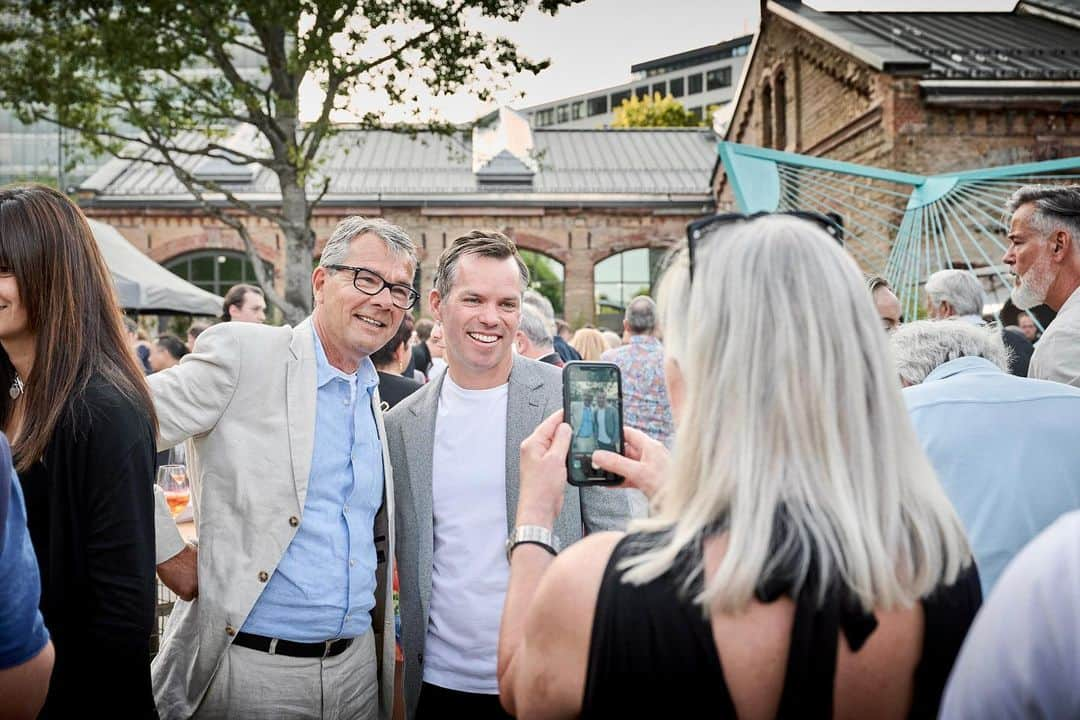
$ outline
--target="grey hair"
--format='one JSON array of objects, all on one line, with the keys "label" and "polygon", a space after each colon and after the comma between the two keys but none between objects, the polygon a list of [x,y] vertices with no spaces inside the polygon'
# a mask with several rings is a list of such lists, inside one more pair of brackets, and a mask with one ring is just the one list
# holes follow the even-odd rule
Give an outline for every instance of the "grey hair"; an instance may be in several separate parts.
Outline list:
[{"label": "grey hair", "polygon": [[655,330],[657,322],[656,302],[650,297],[642,295],[634,298],[627,306],[624,319],[628,326],[631,333],[637,335],[650,333]]},{"label": "grey hair", "polygon": [[1074,250],[1080,242],[1080,185],[1054,185],[1034,184],[1024,186],[1016,190],[1006,202],[1006,208],[1010,215],[1016,212],[1021,206],[1031,203],[1035,205],[1035,212],[1032,217],[1034,224],[1045,233],[1049,233],[1062,226],[1067,230],[1074,239]]},{"label": "grey hair", "polygon": [[415,245],[404,229],[380,218],[365,218],[361,216],[350,216],[343,219],[336,227],[322,250],[319,263],[324,268],[331,265],[344,264],[352,241],[364,234],[373,234],[380,238],[391,253],[397,258],[409,261],[414,272],[418,264]]},{"label": "grey hair", "polygon": [[[734,612],[748,607],[762,581],[775,571],[774,532],[777,517],[787,517],[789,548],[797,585],[816,573],[821,603],[825,587],[844,586],[867,609],[911,606],[941,583],[951,584],[972,558],[964,530],[912,428],[877,312],[854,260],[829,236],[809,222],[783,217],[768,217],[720,228],[703,240],[695,257],[696,281],[689,283],[685,249],[676,254],[661,283],[659,299],[668,351],[676,352],[689,392],[678,427],[669,477],[654,501],[655,516],[634,522],[635,529],[667,532],[665,541],[621,562],[628,583],[641,584],[674,569],[687,584],[704,578],[703,591],[693,598],[700,606]],[[727,549],[712,576],[706,578],[698,543],[720,523],[726,529]],[[696,559],[683,564],[687,549]]]},{"label": "grey hair", "polygon": [[531,343],[541,349],[552,347],[552,335],[548,332],[547,322],[540,312],[531,304],[523,304],[521,310],[521,317],[518,329],[528,338]]},{"label": "grey hair", "polygon": [[523,295],[522,301],[524,305],[533,307],[542,317],[550,337],[553,337],[557,331],[553,306],[550,300],[545,296],[539,292],[533,289],[526,289]]},{"label": "grey hair", "polygon": [[474,255],[500,260],[513,257],[517,265],[521,282],[522,294],[529,286],[530,272],[512,240],[502,233],[495,231],[474,230],[465,235],[457,238],[444,250],[438,261],[434,281],[434,287],[441,297],[445,299],[449,296],[456,278],[456,269],[461,256]]},{"label": "grey hair", "polygon": [[979,357],[988,360],[1004,371],[1008,372],[1010,355],[1004,343],[1000,327],[993,323],[985,326],[974,325],[963,321],[949,320],[935,321],[923,320],[906,324],[891,334],[889,339],[900,379],[908,385],[921,384],[931,372],[946,362],[964,357]]},{"label": "grey hair", "polygon": [[957,315],[981,315],[985,299],[985,293],[979,280],[972,272],[958,269],[946,269],[933,273],[928,279],[924,288],[932,304],[936,305],[944,301],[950,304]]}]

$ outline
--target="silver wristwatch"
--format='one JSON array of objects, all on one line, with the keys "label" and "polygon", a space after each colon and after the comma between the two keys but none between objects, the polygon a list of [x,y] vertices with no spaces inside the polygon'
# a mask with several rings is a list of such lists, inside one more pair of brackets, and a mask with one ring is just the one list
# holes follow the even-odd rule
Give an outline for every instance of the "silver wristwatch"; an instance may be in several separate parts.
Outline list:
[{"label": "silver wristwatch", "polygon": [[561,548],[561,544],[557,536],[550,530],[541,526],[532,525],[517,526],[506,542],[507,561],[510,561],[511,553],[516,546],[527,543],[539,545],[553,555],[557,555]]}]

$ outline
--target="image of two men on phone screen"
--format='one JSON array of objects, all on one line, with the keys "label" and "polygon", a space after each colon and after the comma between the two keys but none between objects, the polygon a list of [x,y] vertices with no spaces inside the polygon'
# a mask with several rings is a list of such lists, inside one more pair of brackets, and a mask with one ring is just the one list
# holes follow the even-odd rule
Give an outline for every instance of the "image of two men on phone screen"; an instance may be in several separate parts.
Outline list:
[{"label": "image of two men on phone screen", "polygon": [[596,449],[615,451],[618,428],[618,410],[608,403],[608,399],[602,395],[594,396],[586,395],[581,403],[573,403],[579,407],[573,408],[576,415],[575,421],[571,423],[576,430],[573,441],[574,445],[574,452],[591,454]]}]

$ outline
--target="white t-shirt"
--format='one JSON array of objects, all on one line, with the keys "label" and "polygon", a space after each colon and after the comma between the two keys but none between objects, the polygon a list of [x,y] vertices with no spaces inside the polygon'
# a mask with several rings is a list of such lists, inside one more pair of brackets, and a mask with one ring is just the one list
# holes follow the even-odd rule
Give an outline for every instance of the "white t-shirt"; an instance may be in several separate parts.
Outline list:
[{"label": "white t-shirt", "polygon": [[425,645],[423,681],[442,687],[470,693],[497,694],[497,650],[499,626],[510,571],[505,555],[507,524],[505,456],[508,384],[485,390],[465,390],[456,385],[448,373],[441,389],[435,428],[432,478],[434,529],[432,588]]}]

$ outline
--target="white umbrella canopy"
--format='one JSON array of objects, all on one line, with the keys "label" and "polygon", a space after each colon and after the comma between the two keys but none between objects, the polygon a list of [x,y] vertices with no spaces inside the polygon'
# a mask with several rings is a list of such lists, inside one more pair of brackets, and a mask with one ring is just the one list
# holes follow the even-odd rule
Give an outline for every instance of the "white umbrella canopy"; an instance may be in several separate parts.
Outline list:
[{"label": "white umbrella canopy", "polygon": [[120,232],[110,225],[88,218],[88,222],[114,280],[120,303],[124,310],[130,310],[145,314],[185,314],[211,316],[220,315],[223,299],[184,280],[149,258],[131,244]]}]

